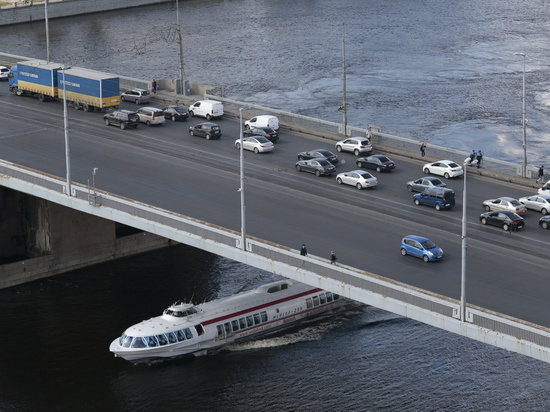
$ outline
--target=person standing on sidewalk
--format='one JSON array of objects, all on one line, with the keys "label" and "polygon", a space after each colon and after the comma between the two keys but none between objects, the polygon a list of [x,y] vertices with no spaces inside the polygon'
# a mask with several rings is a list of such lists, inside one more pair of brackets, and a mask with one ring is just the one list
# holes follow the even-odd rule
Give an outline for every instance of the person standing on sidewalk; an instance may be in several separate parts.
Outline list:
[{"label": "person standing on sidewalk", "polygon": [[151,88],[154,94],[155,93],[156,95],[157,87],[157,83],[155,79],[153,79],[151,84],[152,86]]},{"label": "person standing on sidewalk", "polygon": [[427,145],[426,141],[423,141],[421,144],[420,149],[422,158],[423,157],[425,156],[425,150]]},{"label": "person standing on sidewalk", "polygon": [[479,150],[477,154],[477,158],[476,156],[477,162],[477,168],[479,168],[481,167],[482,157],[483,159],[483,154],[481,150]]},{"label": "person standing on sidewalk", "polygon": [[332,264],[336,264],[337,258],[334,252],[335,251],[331,251],[330,263]]},{"label": "person standing on sidewalk", "polygon": [[540,182],[544,182],[544,167],[542,164],[538,171],[538,177],[536,181],[537,183]]},{"label": "person standing on sidewalk", "polygon": [[301,250],[300,252],[301,256],[308,256],[307,249],[305,244],[302,244]]}]

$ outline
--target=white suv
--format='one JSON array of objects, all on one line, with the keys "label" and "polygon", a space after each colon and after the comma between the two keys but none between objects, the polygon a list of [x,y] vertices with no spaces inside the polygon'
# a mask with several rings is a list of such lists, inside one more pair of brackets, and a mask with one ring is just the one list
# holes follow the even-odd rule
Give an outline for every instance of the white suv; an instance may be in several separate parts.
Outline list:
[{"label": "white suv", "polygon": [[151,126],[153,124],[161,124],[165,123],[164,111],[158,108],[150,107],[142,107],[137,110],[136,113],[139,117],[141,123],[145,123],[147,126]]},{"label": "white suv", "polygon": [[347,139],[337,142],[335,146],[338,152],[346,151],[349,152],[353,152],[357,156],[364,153],[370,153],[373,149],[369,139],[361,137],[352,137]]},{"label": "white suv", "polygon": [[8,80],[8,75],[10,71],[7,67],[3,66],[0,66],[0,80]]}]

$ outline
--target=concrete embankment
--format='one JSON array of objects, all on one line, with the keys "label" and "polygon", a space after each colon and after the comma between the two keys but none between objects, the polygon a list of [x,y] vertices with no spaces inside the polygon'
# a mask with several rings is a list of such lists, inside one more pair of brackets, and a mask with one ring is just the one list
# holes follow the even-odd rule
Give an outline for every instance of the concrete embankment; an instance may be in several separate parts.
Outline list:
[{"label": "concrete embankment", "polygon": [[[48,19],[52,19],[64,17],[108,11],[113,10],[138,7],[164,3],[170,3],[175,0],[118,0],[114,1],[110,0],[50,0],[48,3]],[[0,8],[0,26],[1,26],[45,20],[45,6],[43,1],[31,4],[31,0],[7,1],[11,3]]]}]

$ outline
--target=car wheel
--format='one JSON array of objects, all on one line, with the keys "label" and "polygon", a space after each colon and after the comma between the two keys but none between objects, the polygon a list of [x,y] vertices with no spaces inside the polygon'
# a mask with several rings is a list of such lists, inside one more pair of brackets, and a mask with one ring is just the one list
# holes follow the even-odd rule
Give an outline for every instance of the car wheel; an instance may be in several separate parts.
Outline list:
[{"label": "car wheel", "polygon": [[360,154],[360,153],[358,149],[355,149],[354,152],[355,156],[359,156]]},{"label": "car wheel", "polygon": [[205,138],[208,140],[212,139],[211,138],[211,135],[210,134],[206,134]]},{"label": "car wheel", "polygon": [[135,102],[136,105],[139,105],[140,104],[140,100],[138,99],[136,99]]},{"label": "car wheel", "polygon": [[121,122],[120,125],[120,129],[125,130],[126,128],[126,124],[123,122]]},{"label": "car wheel", "polygon": [[361,168],[363,167],[363,163],[359,161],[355,163],[357,164],[356,165]]},{"label": "car wheel", "polygon": [[250,129],[250,126],[246,124],[245,123],[245,128],[246,130]]},{"label": "car wheel", "polygon": [[301,168],[300,165],[296,165],[296,170],[300,172],[301,172]]},{"label": "car wheel", "polygon": [[503,230],[507,231],[511,228],[510,227],[507,223],[504,223],[502,227],[503,229]]},{"label": "car wheel", "polygon": [[259,149],[256,147],[255,146],[254,151],[257,155],[259,153]]},{"label": "car wheel", "polygon": [[152,126],[151,125],[150,121],[146,121],[146,125],[148,126]]},{"label": "car wheel", "polygon": [[237,144],[235,145],[237,149],[240,149],[240,144],[239,143],[235,143]]},{"label": "car wheel", "polygon": [[481,221],[482,224],[485,225],[487,224],[487,222],[486,218],[482,218]]},{"label": "car wheel", "polygon": [[298,156],[298,160],[302,161],[303,160],[304,160],[303,156]]},{"label": "car wheel", "polygon": [[548,214],[548,210],[544,208],[542,208],[541,211],[542,215],[546,215]]},{"label": "car wheel", "polygon": [[402,256],[406,256],[407,255],[407,251],[403,248],[401,248],[400,251]]},{"label": "car wheel", "polygon": [[121,96],[121,101],[125,101],[125,97],[123,96]]},{"label": "car wheel", "polygon": [[342,183],[342,179],[341,178],[337,178],[337,182],[340,186]]},{"label": "car wheel", "polygon": [[407,189],[410,193],[411,192],[413,191],[413,187],[411,185],[407,185]]},{"label": "car wheel", "polygon": [[356,186],[357,189],[361,190],[362,188],[362,187],[361,183],[357,183]]},{"label": "car wheel", "polygon": [[544,229],[548,229],[549,225],[548,222],[545,221],[541,223],[541,227]]},{"label": "car wheel", "polygon": [[316,176],[319,177],[320,177],[321,174],[319,170],[316,170],[315,173]]},{"label": "car wheel", "polygon": [[441,206],[438,204],[436,204],[435,207],[436,210],[439,211],[441,210]]},{"label": "car wheel", "polygon": [[206,118],[209,122],[211,118],[211,117],[209,113],[208,115],[207,113]]},{"label": "car wheel", "polygon": [[426,255],[424,255],[422,259],[423,259],[424,262],[428,263],[429,261],[429,257]]},{"label": "car wheel", "polygon": [[104,120],[105,125],[109,126],[110,125],[110,121],[106,118]]},{"label": "car wheel", "polygon": [[425,168],[424,171],[425,174],[430,174],[430,172],[429,168]]},{"label": "car wheel", "polygon": [[485,210],[489,212],[490,210],[491,212],[491,207],[488,205],[487,204],[484,208]]},{"label": "car wheel", "polygon": [[193,130],[189,130],[189,134],[192,136],[194,136],[194,131]]},{"label": "car wheel", "polygon": [[379,174],[381,172],[381,168],[379,167],[377,167],[376,170]]},{"label": "car wheel", "polygon": [[194,112],[193,111],[189,111],[189,115],[190,117],[194,117]]},{"label": "car wheel", "polygon": [[342,147],[341,146],[337,146],[336,148],[338,152],[342,152]]},{"label": "car wheel", "polygon": [[445,173],[444,176],[446,179],[449,179],[450,177],[448,173]]},{"label": "car wheel", "polygon": [[420,206],[420,201],[417,199],[415,199],[414,202],[417,206]]}]

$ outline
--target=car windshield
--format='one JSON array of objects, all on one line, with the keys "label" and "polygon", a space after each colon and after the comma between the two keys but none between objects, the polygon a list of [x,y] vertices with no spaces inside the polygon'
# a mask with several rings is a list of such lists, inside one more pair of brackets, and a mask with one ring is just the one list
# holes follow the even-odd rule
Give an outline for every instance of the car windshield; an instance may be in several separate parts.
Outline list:
[{"label": "car windshield", "polygon": [[425,248],[424,249],[428,250],[433,249],[437,247],[435,243],[430,240],[426,240],[422,242],[421,241],[421,245]]}]

